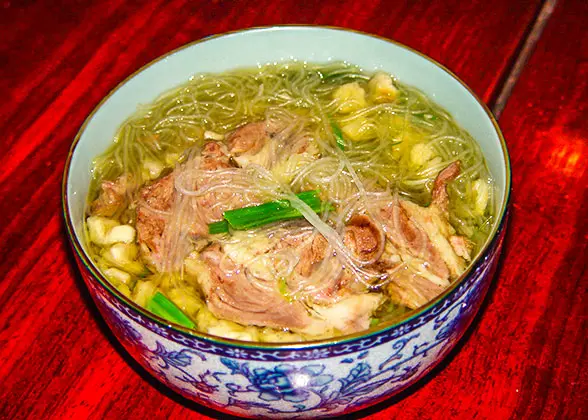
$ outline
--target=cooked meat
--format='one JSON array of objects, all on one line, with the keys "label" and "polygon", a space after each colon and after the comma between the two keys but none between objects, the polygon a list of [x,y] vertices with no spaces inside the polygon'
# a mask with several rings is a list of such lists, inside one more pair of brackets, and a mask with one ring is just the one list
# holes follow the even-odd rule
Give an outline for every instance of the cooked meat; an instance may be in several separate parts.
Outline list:
[{"label": "cooked meat", "polygon": [[173,201],[174,191],[174,174],[172,173],[159,179],[153,183],[144,187],[139,191],[143,202],[152,209],[160,211],[168,211],[171,207]]},{"label": "cooked meat", "polygon": [[302,329],[308,326],[312,320],[301,302],[290,302],[276,290],[275,285],[269,284],[265,287],[261,287],[248,279],[245,268],[236,264],[217,247],[211,247],[200,254],[207,265],[210,273],[210,283],[202,285],[207,298],[208,307],[215,316],[246,325],[268,326],[276,328]]},{"label": "cooked meat", "polygon": [[214,170],[223,168],[227,168],[231,167],[230,159],[226,151],[226,147],[220,143],[214,142],[207,142],[203,147],[201,156],[201,160],[199,163],[199,169],[206,170]]},{"label": "cooked meat", "polygon": [[346,226],[344,234],[344,244],[361,260],[365,262],[375,261],[379,259],[383,252],[383,238],[376,224],[367,215],[361,214],[355,214],[349,221]]},{"label": "cooked meat", "polygon": [[448,205],[449,199],[446,189],[446,183],[458,176],[460,169],[460,164],[457,160],[439,173],[434,183],[432,203],[429,207],[422,207],[410,201],[402,200],[390,203],[381,210],[381,215],[387,225],[387,236],[395,246],[412,256],[423,260],[430,267],[429,272],[441,280],[441,284],[448,280],[450,275],[457,278],[464,270],[469,256],[471,246],[465,238],[455,235],[455,231],[448,221]]},{"label": "cooked meat", "polygon": [[[384,297],[380,294],[369,293],[369,294],[354,295],[346,297],[330,306],[321,306],[319,305],[313,306],[313,310],[322,321],[329,327],[333,327],[340,331],[348,334],[365,330],[369,328],[370,318],[373,313],[378,307]],[[316,325],[312,327],[316,328]]]},{"label": "cooked meat", "polygon": [[159,252],[161,239],[167,222],[167,217],[166,213],[170,211],[174,197],[174,174],[172,173],[141,189],[139,193],[141,199],[137,206],[137,217],[136,226],[139,244],[144,244],[152,251],[156,253]]},{"label": "cooked meat", "polygon": [[324,259],[328,245],[327,240],[320,234],[316,234],[313,239],[310,245],[308,245],[302,249],[299,262],[296,267],[296,272],[300,275],[306,277],[310,276],[316,264],[320,263]]},{"label": "cooked meat", "polygon": [[92,215],[97,216],[112,217],[118,210],[123,208],[126,202],[126,191],[128,186],[127,177],[121,176],[114,181],[103,181],[100,186],[100,191],[98,197],[91,203],[89,213]]},{"label": "cooked meat", "polygon": [[[433,267],[445,266],[445,270],[449,269],[449,273],[455,277],[459,276],[463,271],[465,267],[465,262],[461,257],[457,255],[449,242],[449,236],[456,233],[446,219],[435,206],[425,208],[404,200],[401,205],[413,224],[418,226],[425,234],[429,242],[435,251],[433,252],[434,258],[425,260],[430,262]],[[439,271],[434,271],[434,274],[439,275]],[[446,277],[438,276],[445,279]]]},{"label": "cooked meat", "polygon": [[[286,281],[290,291],[303,291],[309,301],[321,305],[331,305],[348,296],[357,294],[366,293],[365,285],[354,281],[354,276],[349,271],[344,271],[341,262],[335,258],[324,259],[333,256],[327,254],[329,247],[327,240],[320,234],[316,233],[308,244],[301,247],[301,243],[309,237],[310,233],[303,235],[294,240],[285,239],[279,243],[278,248],[283,249],[290,248],[298,251],[299,259],[295,272],[297,275],[293,276]],[[344,244],[362,260],[367,264],[371,264],[378,260],[383,252],[385,240],[374,223],[367,215],[359,214],[352,217],[345,228],[344,239]],[[370,266],[370,269],[379,270],[374,266]],[[319,281],[319,286],[315,283]],[[308,282],[311,277],[312,281]]]},{"label": "cooked meat", "polygon": [[449,237],[449,241],[455,252],[459,256],[463,258],[467,261],[471,261],[471,255],[470,255],[473,245],[468,239],[462,236],[454,235]]},{"label": "cooked meat", "polygon": [[471,245],[467,239],[455,234],[455,230],[450,224],[448,218],[448,212],[449,198],[446,187],[447,183],[459,175],[460,169],[460,162],[456,161],[441,171],[435,179],[431,205],[425,208],[408,201],[402,201],[401,204],[411,219],[425,231],[449,270],[452,276],[457,277],[465,270],[466,262],[470,260]]},{"label": "cooked meat", "polygon": [[440,294],[446,288],[412,272],[407,269],[404,269],[399,272],[395,272],[393,279],[387,286],[388,290],[393,301],[413,309],[417,308],[425,304]]},{"label": "cooked meat", "polygon": [[457,177],[460,172],[460,161],[456,161],[451,164],[441,171],[435,179],[432,194],[432,205],[436,205],[444,214],[448,214],[448,208],[449,198],[446,187],[447,183]]},{"label": "cooked meat", "polygon": [[[397,249],[406,264],[402,269],[392,269],[392,280],[387,286],[392,299],[396,302],[414,309],[423,305],[441,293],[449,283],[450,276],[457,277],[464,271],[472,245],[466,239],[457,235],[448,220],[448,205],[449,199],[446,189],[447,182],[455,178],[459,173],[459,162],[455,162],[440,172],[435,181],[432,196],[432,204],[428,207],[422,207],[412,202],[404,200],[392,202],[382,208],[380,214],[386,226],[387,237]],[[417,258],[423,262],[415,266],[413,257]]]},{"label": "cooked meat", "polygon": [[253,155],[257,154],[265,145],[269,139],[269,135],[266,129],[266,121],[260,121],[262,122],[249,123],[237,129],[228,137],[227,141],[229,148],[229,152],[236,157],[246,154]]},{"label": "cooked meat", "polygon": [[296,126],[282,121],[269,120],[247,124],[235,130],[228,138],[229,152],[233,158],[242,168],[252,164],[256,164],[269,169],[288,161],[292,156],[309,152],[311,148],[311,139],[308,134],[300,131]]},{"label": "cooked meat", "polygon": [[[416,223],[406,210],[404,201],[391,202],[380,210],[380,215],[386,227],[386,235],[391,242],[403,253],[412,257],[416,257],[428,263],[431,273],[443,280],[449,279],[449,270],[438,250],[427,234],[423,227]],[[415,205],[417,208],[422,209],[419,205]]]},{"label": "cooked meat", "polygon": [[[344,238],[344,244],[363,261],[375,261],[379,258],[383,251],[382,236],[374,222],[367,216],[362,214],[358,214],[353,216],[345,227]],[[317,264],[323,261],[326,256],[328,245],[327,240],[320,234],[316,234],[311,243],[302,249],[299,262],[296,268],[297,273],[303,276],[308,277],[313,271]],[[280,244],[280,248],[299,246],[300,238],[294,242],[286,240]]]},{"label": "cooked meat", "polygon": [[[262,200],[258,199],[255,195],[245,192],[230,192],[219,190],[206,193],[196,199],[196,216],[201,220],[204,225],[214,222],[222,220],[224,211],[261,204]],[[205,188],[207,183],[200,183],[197,188]]]},{"label": "cooked meat", "polygon": [[[140,199],[137,205],[137,220],[136,225],[139,243],[144,257],[148,260],[159,261],[162,244],[162,238],[170,221],[182,216],[181,214],[171,214],[171,211],[175,211],[173,205],[177,197],[175,186],[175,182],[178,171],[183,171],[185,168],[180,168],[147,186],[143,187],[139,192]],[[220,219],[224,211],[230,208],[237,208],[242,206],[242,202],[237,200],[233,203],[227,203],[226,193],[218,192],[211,192],[195,199],[188,198],[183,205],[188,206],[197,206],[192,219],[179,224],[189,223],[189,231],[194,235],[199,236],[206,235],[208,231],[207,224]],[[231,167],[228,157],[222,145],[216,142],[208,142],[203,147],[201,156],[186,164],[190,169],[213,170]],[[188,185],[189,188],[201,187],[204,185]],[[223,201],[223,205],[217,205],[219,201]]]},{"label": "cooked meat", "polygon": [[[289,301],[279,293],[274,282],[256,278],[244,267],[236,263],[217,245],[213,245],[201,253],[201,259],[207,264],[209,276],[200,276],[199,280],[207,298],[208,307],[215,316],[247,325],[267,326],[277,328],[285,328],[300,332],[312,334],[321,334],[330,329],[335,329],[345,333],[351,333],[368,328],[370,317],[382,301],[382,295],[373,293],[357,295],[345,294],[318,304],[307,301],[312,309],[310,314],[300,301]],[[314,242],[316,247],[321,247],[324,240],[319,239]],[[314,239],[323,237],[317,235]]]}]

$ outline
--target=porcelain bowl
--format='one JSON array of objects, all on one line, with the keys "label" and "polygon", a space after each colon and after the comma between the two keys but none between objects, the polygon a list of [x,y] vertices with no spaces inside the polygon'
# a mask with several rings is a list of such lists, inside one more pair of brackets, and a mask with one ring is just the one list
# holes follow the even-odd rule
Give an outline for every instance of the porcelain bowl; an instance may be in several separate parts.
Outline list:
[{"label": "porcelain bowl", "polygon": [[[150,63],[125,80],[102,101],[84,123],[72,146],[64,176],[63,205],[68,232],[81,273],[94,301],[113,332],[132,356],[148,371],[167,386],[185,397],[217,410],[243,416],[318,418],[348,413],[374,404],[406,388],[420,379],[442,360],[464,334],[481,305],[495,270],[504,235],[510,183],[510,169],[505,142],[491,113],[466,85],[447,69],[425,56],[398,43],[365,34],[336,28],[285,26],[251,29],[208,38],[185,46]],[[140,104],[149,103],[160,94],[201,72],[215,72],[291,60],[314,62],[345,61],[356,64],[369,71],[381,69],[393,74],[405,83],[419,88],[452,113],[459,124],[470,132],[479,143],[495,180],[498,193],[496,221],[490,237],[467,272],[438,298],[395,323],[350,336],[300,344],[264,344],[235,341],[197,333],[169,323],[137,306],[111,286],[92,262],[83,239],[83,220],[92,159],[105,151],[118,127]]]}]

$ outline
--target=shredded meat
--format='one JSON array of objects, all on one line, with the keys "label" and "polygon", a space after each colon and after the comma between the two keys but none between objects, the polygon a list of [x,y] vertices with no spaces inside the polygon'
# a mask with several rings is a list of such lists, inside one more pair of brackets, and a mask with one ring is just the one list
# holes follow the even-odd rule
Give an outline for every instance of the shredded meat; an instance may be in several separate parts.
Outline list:
[{"label": "shredded meat", "polygon": [[[149,185],[143,187],[139,192],[140,199],[137,205],[137,220],[136,225],[139,243],[144,256],[149,259],[154,256],[157,261],[160,256],[162,238],[171,215],[169,213],[176,198],[175,183],[176,170],[170,174],[161,178]],[[217,216],[212,220],[199,214],[198,210],[206,212],[214,207],[219,198],[215,193],[210,193],[196,200],[200,208],[195,210],[195,214],[190,223],[189,228],[193,235],[200,236],[207,234],[207,223],[220,219],[225,208],[220,207],[212,209],[212,214]],[[209,142],[204,145],[200,156],[194,162],[198,169],[213,170],[230,167],[229,158],[225,152],[224,146],[216,142]],[[235,207],[240,205],[236,202]]]},{"label": "shredded meat", "polygon": [[[355,282],[352,274],[343,270],[340,262],[332,257],[328,262],[323,260],[328,257],[327,253],[329,246],[328,241],[320,234],[315,234],[310,244],[303,246],[299,253],[299,261],[295,270],[298,275],[304,278],[308,278],[314,275],[321,275],[319,290],[311,293],[308,297],[312,302],[323,304],[332,304],[346,296],[365,293],[365,286]],[[345,228],[344,239],[344,244],[362,260],[369,263],[377,261],[383,253],[383,238],[374,222],[367,215],[357,214],[352,217]],[[300,247],[301,237],[294,241],[286,240],[280,242],[279,249]],[[286,282],[291,290],[301,290],[297,281],[306,281],[295,276]],[[330,265],[321,267],[321,272],[316,271],[323,262]],[[369,267],[378,269],[373,264]]]},{"label": "shredded meat", "polygon": [[374,261],[379,259],[383,251],[382,241],[380,233],[377,226],[368,216],[361,214],[355,214],[349,221],[346,227],[344,235],[344,245],[363,261]]},{"label": "shredded meat", "polygon": [[238,265],[222,253],[219,247],[210,247],[200,254],[202,259],[207,264],[210,275],[210,284],[204,285],[208,307],[215,316],[246,325],[268,326],[278,328],[302,329],[308,326],[312,321],[301,302],[290,302],[276,290],[272,284],[264,288],[250,282],[245,273],[245,268]]},{"label": "shredded meat", "polygon": [[[368,328],[371,314],[377,309],[383,298],[381,294],[370,293],[355,294],[347,293],[319,302],[313,299],[307,303],[313,307],[312,316],[299,301],[289,301],[277,291],[273,280],[265,281],[255,277],[244,267],[234,262],[221,248],[217,243],[206,248],[200,255],[201,260],[205,262],[209,275],[198,277],[207,299],[208,307],[215,316],[246,325],[268,326],[275,328],[285,328],[309,334],[319,335],[334,329],[346,333],[360,331]],[[311,245],[306,246],[312,252],[316,252],[312,258],[319,259],[323,257],[326,241],[320,235],[316,235]]]},{"label": "shredded meat", "polygon": [[[345,228],[344,239],[344,244],[361,259],[365,261],[374,260],[378,260],[384,250],[381,241],[381,236],[377,227],[373,221],[367,216],[362,214],[357,214],[352,217]],[[316,234],[311,243],[302,249],[299,262],[296,268],[297,273],[302,276],[307,277],[311,274],[318,263],[322,262],[326,255],[328,245],[328,241],[320,234]],[[295,246],[298,244],[287,241],[280,245],[281,248]]]},{"label": "shredded meat", "polygon": [[310,276],[316,264],[320,263],[325,257],[328,244],[327,240],[320,234],[316,234],[310,245],[304,247],[301,253],[299,262],[296,267],[296,270],[299,275],[306,277]]},{"label": "shredded meat", "polygon": [[[206,248],[199,256],[209,271],[205,281],[199,278],[210,309],[215,316],[243,324],[305,331],[320,324],[349,332],[367,328],[370,314],[377,308],[381,297],[374,294],[368,299],[359,298],[365,290],[355,290],[353,274],[344,270],[338,259],[328,257],[329,244],[321,234],[315,234],[302,230],[301,234],[269,246],[259,254],[280,250],[286,251],[287,263],[299,256],[294,275],[287,279],[287,289],[308,294],[305,303],[290,301],[279,292],[274,278],[262,279],[264,274],[249,272],[245,262],[226,244],[224,252],[218,244]],[[461,274],[469,257],[471,245],[465,238],[456,235],[448,220],[448,196],[446,185],[459,174],[460,162],[455,162],[440,172],[434,183],[431,205],[427,208],[396,198],[380,208],[377,217],[383,224],[384,231],[366,214],[355,214],[344,227],[343,240],[346,247],[360,259],[368,269],[390,273],[392,280],[386,287],[396,301],[411,308],[419,307],[437,296],[449,283],[450,277]],[[174,172],[139,190],[141,200],[137,205],[137,229],[139,243],[151,253],[161,253],[163,239],[168,243],[169,231],[176,229],[173,215],[182,197],[190,207],[190,232],[195,235],[206,236],[207,224],[221,219],[223,211],[259,203],[242,193],[215,189],[196,197],[176,195],[175,181],[179,190],[183,188],[183,174],[189,174],[190,166],[207,171],[213,171],[234,166],[230,154],[240,163],[262,162],[271,147],[268,142],[271,136],[264,121],[243,125],[228,137],[228,147],[216,142],[205,143],[200,156],[187,163],[187,173]],[[195,177],[186,180],[186,189],[205,188],[206,178],[201,170]],[[113,187],[105,185],[103,202],[116,201],[105,194]],[[312,316],[306,309],[305,304],[315,307]],[[288,151],[306,147],[303,141]],[[383,240],[389,239],[385,258]],[[220,176],[230,175],[233,171],[222,171]],[[395,259],[388,259],[390,251],[392,247]]]},{"label": "shredded meat", "polygon": [[171,208],[174,196],[174,174],[172,173],[158,180],[152,184],[144,187],[139,192],[141,199],[137,207],[137,219],[136,226],[139,244],[145,244],[152,252],[159,252],[161,237],[165,229],[167,218],[165,212],[168,212]]},{"label": "shredded meat", "polygon": [[[332,303],[337,300],[341,288],[342,270],[339,262],[334,258],[324,261],[327,256],[328,242],[320,233],[314,233],[307,231],[303,233],[295,233],[284,237],[273,247],[265,251],[270,253],[291,250],[299,257],[293,275],[286,278],[286,285],[290,292],[302,293],[312,302]],[[301,222],[298,226],[294,225],[291,229],[296,232],[297,227],[308,227],[307,222]],[[313,290],[315,285],[320,290]],[[314,277],[313,282],[308,280]],[[314,282],[319,282],[318,286]]]},{"label": "shredded meat", "polygon": [[426,262],[429,266],[428,271],[443,281],[448,280],[450,275],[456,277],[460,275],[465,268],[465,262],[470,259],[471,245],[467,239],[457,235],[448,220],[448,207],[449,199],[446,188],[447,183],[458,175],[460,170],[460,161],[451,164],[440,172],[435,181],[432,196],[432,201],[430,207],[422,207],[414,203],[404,200],[399,200],[395,203],[390,203],[382,209],[380,214],[387,224],[387,235],[394,245],[405,252]]},{"label": "shredded meat", "polygon": [[140,191],[140,195],[143,200],[150,208],[161,211],[165,211],[169,210],[172,204],[174,191],[174,175],[172,173],[161,178],[155,182],[147,186],[143,187]]},{"label": "shredded meat", "polygon": [[266,129],[266,121],[260,121],[262,122],[249,123],[237,129],[228,137],[227,141],[230,153],[235,156],[240,156],[244,154],[248,154],[253,155],[257,153],[262,149],[269,139],[269,135]]},{"label": "shredded meat", "polygon": [[403,269],[400,273],[396,272],[393,281],[387,285],[388,290],[393,300],[398,303],[413,309],[420,307],[436,297],[445,290],[445,287],[439,285],[423,277]]},{"label": "shredded meat", "polygon": [[450,274],[455,277],[459,276],[463,271],[465,267],[465,261],[457,255],[449,242],[449,237],[455,233],[454,229],[449,223],[446,217],[437,207],[433,205],[427,208],[421,207],[411,202],[404,201],[400,204],[412,221],[422,229],[425,233],[441,260],[449,270]]},{"label": "shredded meat", "polygon": [[216,142],[208,142],[203,146],[199,168],[203,170],[215,170],[223,168],[228,168],[232,166],[229,157],[226,152],[226,147]]},{"label": "shredded meat", "polygon": [[269,169],[280,163],[288,160],[291,156],[308,152],[312,150],[312,138],[295,124],[270,119],[269,120],[245,124],[229,135],[227,139],[229,153],[242,168],[252,164],[256,164]]},{"label": "shredded meat", "polygon": [[447,214],[448,210],[449,198],[446,186],[448,182],[456,178],[460,172],[460,162],[456,161],[451,164],[441,171],[435,179],[432,194],[432,204],[437,206],[443,213]]},{"label": "shredded meat", "polygon": [[367,293],[349,296],[327,307],[318,305],[313,307],[313,309],[323,322],[318,322],[310,328],[315,328],[323,324],[334,327],[340,331],[347,333],[352,333],[362,331],[369,328],[370,317],[382,301],[382,295],[373,293]]},{"label": "shredded meat", "polygon": [[113,181],[103,181],[100,186],[100,191],[98,197],[91,203],[89,211],[91,215],[108,217],[112,217],[118,210],[124,207],[126,201],[125,197],[128,183],[126,177],[122,176]]},{"label": "shredded meat", "polygon": [[[331,304],[345,296],[365,292],[364,286],[355,284],[353,275],[344,271],[339,261],[333,257],[327,262],[329,266],[322,266],[320,273],[316,272],[327,256],[329,246],[328,242],[321,234],[315,233],[309,244],[300,246],[311,235],[309,231],[308,235],[297,235],[292,238],[284,238],[275,248],[279,250],[288,249],[298,249],[299,260],[295,270],[297,275],[287,280],[287,284],[290,290],[306,290],[304,287],[300,288],[299,281],[305,282],[307,278],[317,274],[321,276],[319,291],[310,293],[308,297],[311,301],[324,304]],[[344,239],[344,244],[362,260],[368,262],[377,261],[383,252],[382,236],[374,222],[367,215],[357,214],[352,217],[345,228]]]},{"label": "shredded meat", "polygon": [[449,278],[449,270],[439,252],[425,231],[411,219],[403,206],[398,202],[392,202],[381,209],[380,214],[387,227],[386,233],[388,238],[396,247],[412,256],[416,257],[428,263],[432,273],[440,278],[445,280]]},{"label": "shredded meat", "polygon": [[461,257],[468,261],[471,259],[470,255],[473,245],[469,240],[462,236],[454,235],[449,237],[449,241],[456,254]]},{"label": "shredded meat", "polygon": [[[448,207],[449,199],[446,188],[447,183],[458,175],[460,170],[460,162],[455,162],[440,172],[435,181],[432,196],[432,201],[430,207],[422,207],[409,201],[399,200],[389,203],[381,209],[380,214],[386,226],[386,235],[398,251],[402,258],[411,267],[393,271],[392,281],[387,287],[395,301],[411,308],[419,307],[440,294],[449,283],[450,276],[457,277],[464,271],[467,262],[470,258],[471,244],[466,238],[456,235],[448,219]],[[424,262],[416,270],[410,257],[415,257]]]}]

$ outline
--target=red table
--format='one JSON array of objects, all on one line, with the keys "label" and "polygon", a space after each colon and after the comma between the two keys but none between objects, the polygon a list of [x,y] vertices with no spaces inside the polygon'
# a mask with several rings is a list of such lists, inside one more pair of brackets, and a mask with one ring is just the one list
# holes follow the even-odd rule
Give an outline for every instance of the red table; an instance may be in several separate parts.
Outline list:
[{"label": "red table", "polygon": [[220,414],[186,401],[158,384],[123,351],[97,313],[73,263],[60,213],[61,178],[68,147],[86,116],[108,91],[139,67],[171,49],[210,34],[259,25],[298,23],[344,26],[392,38],[428,54],[457,73],[498,115],[511,153],[514,184],[511,219],[501,266],[483,309],[467,336],[449,358],[423,381],[391,400],[353,416],[374,419],[397,418],[587,418],[588,403],[586,357],[586,272],[587,158],[588,40],[585,29],[588,16],[588,1],[561,1],[554,7],[552,0],[496,1],[293,1],[266,0],[150,1],[6,1],[0,5],[0,141],[4,152],[0,157],[0,326],[0,418],[220,418]]}]

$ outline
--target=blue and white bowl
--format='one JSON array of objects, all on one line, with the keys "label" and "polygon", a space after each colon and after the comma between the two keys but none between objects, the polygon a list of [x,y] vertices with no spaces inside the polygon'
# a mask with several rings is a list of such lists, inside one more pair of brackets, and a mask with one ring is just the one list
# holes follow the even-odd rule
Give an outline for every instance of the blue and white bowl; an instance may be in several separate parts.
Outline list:
[{"label": "blue and white bowl", "polygon": [[[318,418],[348,413],[374,404],[406,388],[420,379],[445,357],[463,335],[480,307],[495,271],[504,236],[510,184],[510,169],[506,145],[496,122],[487,108],[455,75],[429,58],[398,43],[348,30],[317,27],[285,26],[246,30],[208,38],[185,46],[147,65],[122,83],[103,100],[85,122],[73,143],[64,174],[63,205],[68,231],[81,272],[95,302],[115,335],[134,358],[161,382],[189,399],[221,411],[243,416]],[[381,69],[393,74],[406,84],[416,86],[452,113],[459,124],[470,132],[480,145],[498,188],[497,217],[490,236],[472,265],[447,291],[425,306],[411,312],[399,322],[379,326],[363,333],[326,340],[296,344],[249,343],[215,337],[173,325],[139,307],[112,287],[92,262],[83,239],[83,217],[93,158],[105,151],[118,127],[139,105],[153,101],[159,94],[188,80],[192,75],[204,72],[216,72],[294,59],[311,62],[346,61],[371,71]]]}]

